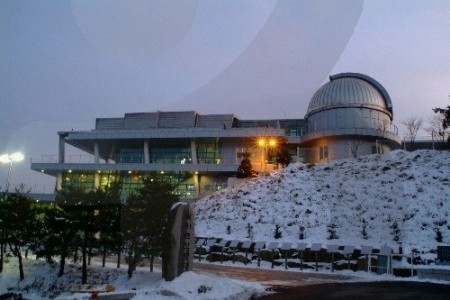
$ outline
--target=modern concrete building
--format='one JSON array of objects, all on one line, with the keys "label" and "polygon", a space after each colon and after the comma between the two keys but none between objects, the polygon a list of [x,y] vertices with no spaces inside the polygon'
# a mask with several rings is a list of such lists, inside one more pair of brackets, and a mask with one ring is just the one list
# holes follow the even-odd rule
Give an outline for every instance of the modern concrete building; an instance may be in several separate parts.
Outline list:
[{"label": "modern concrete building", "polygon": [[[144,176],[158,177],[173,183],[181,199],[192,200],[226,187],[235,175],[245,151],[249,152],[253,168],[260,174],[270,171],[277,167],[275,160],[282,141],[286,146],[293,162],[317,162],[389,151],[400,146],[400,139],[392,122],[393,115],[391,98],[380,84],[368,76],[352,73],[345,73],[330,77],[330,82],[321,87],[311,99],[305,119],[251,120],[242,120],[232,114],[203,115],[193,111],[171,112],[127,113],[121,118],[97,118],[94,131],[69,131],[59,132],[59,155],[32,162],[32,169],[56,177],[56,189],[63,189],[69,186],[83,187],[87,190],[104,187],[114,182],[122,182],[122,195],[127,195],[140,185]],[[86,156],[70,156],[66,154],[66,143],[84,152]]]}]

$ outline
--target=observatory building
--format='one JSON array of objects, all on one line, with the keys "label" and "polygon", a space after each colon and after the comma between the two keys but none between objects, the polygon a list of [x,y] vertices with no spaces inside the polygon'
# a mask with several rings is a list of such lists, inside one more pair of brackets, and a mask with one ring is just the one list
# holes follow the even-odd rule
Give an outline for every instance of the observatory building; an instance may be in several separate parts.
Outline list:
[{"label": "observatory building", "polygon": [[305,119],[307,124],[307,129],[301,139],[300,147],[307,149],[313,149],[309,153],[307,161],[318,162],[324,160],[331,160],[377,153],[384,153],[400,147],[400,140],[397,127],[393,124],[393,111],[392,102],[389,95],[382,85],[372,78],[368,76],[356,73],[342,73],[330,77],[330,81],[322,86],[313,96],[310,101]]},{"label": "observatory building", "polygon": [[[33,159],[31,169],[56,177],[56,190],[76,187],[91,190],[108,186],[114,182],[120,182],[123,196],[128,195],[141,186],[144,177],[159,178],[170,182],[176,187],[175,191],[182,200],[194,200],[224,188],[231,184],[245,152],[249,153],[252,166],[257,173],[264,174],[277,168],[277,157],[281,156],[281,150],[290,157],[291,162],[314,163],[378,153],[385,153],[400,146],[400,139],[396,128],[393,124],[392,102],[386,90],[375,80],[365,75],[354,73],[343,73],[334,76],[316,92],[310,101],[305,118],[293,119],[243,120],[232,114],[200,114],[194,111],[125,113],[124,117],[112,118],[96,118],[95,129],[88,131],[59,131],[59,154],[53,157],[46,156],[39,160]],[[74,155],[66,152],[66,145],[74,146],[83,153]]]}]

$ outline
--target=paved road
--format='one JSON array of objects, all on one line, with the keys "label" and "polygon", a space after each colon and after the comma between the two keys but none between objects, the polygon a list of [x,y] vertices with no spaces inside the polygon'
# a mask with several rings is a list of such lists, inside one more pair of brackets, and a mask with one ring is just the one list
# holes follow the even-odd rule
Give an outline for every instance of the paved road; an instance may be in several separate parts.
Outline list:
[{"label": "paved road", "polygon": [[[419,282],[393,281],[382,281],[376,282],[368,281],[364,281],[357,277],[334,274],[328,274],[308,272],[273,270],[261,268],[248,268],[233,266],[234,267],[212,264],[194,263],[194,270],[199,273],[217,275],[249,281],[258,282],[271,288],[274,293],[270,295],[261,297],[256,299],[263,300],[285,300],[303,299],[319,300],[326,299],[342,300],[353,299],[385,299],[389,300],[406,299],[422,299],[443,300],[450,299],[450,285]],[[358,282],[347,282],[350,281],[360,281]]]},{"label": "paved road", "polygon": [[208,263],[194,263],[194,271],[205,274],[219,275],[252,282],[258,282],[264,285],[271,286],[298,286],[316,284],[321,283],[342,282],[350,280],[358,280],[357,277],[348,276],[336,274],[327,274],[307,272],[292,271],[274,270],[262,268],[244,267],[219,265]]},{"label": "paved road", "polygon": [[[428,283],[422,282],[392,281],[377,282],[369,281],[365,281],[359,277],[336,274],[328,274],[303,271],[294,271],[274,270],[265,268],[245,267],[221,265],[208,263],[202,263],[194,262],[194,271],[203,274],[209,274],[253,282],[257,282],[270,288],[274,293],[269,295],[257,298],[261,300],[279,300],[310,299],[314,300],[331,299],[337,300],[358,299],[381,299],[385,300],[410,299],[414,299],[450,300],[450,285]],[[160,262],[155,260],[155,267],[160,268]]]},{"label": "paved road", "polygon": [[396,300],[400,299],[429,300],[443,300],[450,299],[450,285],[446,285],[418,282],[412,282],[392,281],[390,282],[370,282],[348,283],[331,283],[294,287],[275,287],[274,290],[276,293],[258,298],[258,300],[286,300],[307,299],[316,300],[329,299],[336,300],[359,299],[366,300],[379,299]]}]

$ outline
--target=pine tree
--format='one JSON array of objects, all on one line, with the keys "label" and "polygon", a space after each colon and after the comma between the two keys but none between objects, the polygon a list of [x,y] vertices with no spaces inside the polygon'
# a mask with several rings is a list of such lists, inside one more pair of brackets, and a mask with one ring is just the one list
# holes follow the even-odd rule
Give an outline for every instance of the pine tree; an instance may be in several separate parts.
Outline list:
[{"label": "pine tree", "polygon": [[280,239],[282,236],[282,231],[279,229],[281,228],[280,225],[276,224],[275,226],[274,237],[276,239]]},{"label": "pine tree", "polygon": [[287,142],[287,138],[285,138],[278,144],[277,151],[278,149],[277,155],[276,162],[283,167],[286,167],[291,161],[291,157],[289,151]]},{"label": "pine tree", "polygon": [[33,238],[36,234],[36,229],[35,224],[36,218],[36,214],[33,206],[34,202],[26,193],[16,190],[16,193],[8,193],[1,202],[2,209],[1,210],[2,214],[0,218],[2,221],[2,239],[3,243],[2,247],[7,243],[12,254],[18,258],[19,268],[20,280],[24,279],[24,275],[22,251],[23,248],[30,244]]},{"label": "pine tree", "polygon": [[148,256],[152,262],[154,256],[160,254],[162,250],[167,219],[171,208],[174,203],[178,201],[178,197],[173,193],[174,187],[170,184],[156,179],[144,178],[143,187],[139,189],[136,194],[129,196],[123,207],[122,214],[122,227],[124,247],[128,255],[128,275],[130,279],[137,264],[143,256]]},{"label": "pine tree", "polygon": [[253,169],[250,159],[250,153],[247,151],[246,151],[242,154],[243,156],[243,158],[237,171],[236,177],[239,178],[244,178],[255,177],[256,175],[255,171]]}]

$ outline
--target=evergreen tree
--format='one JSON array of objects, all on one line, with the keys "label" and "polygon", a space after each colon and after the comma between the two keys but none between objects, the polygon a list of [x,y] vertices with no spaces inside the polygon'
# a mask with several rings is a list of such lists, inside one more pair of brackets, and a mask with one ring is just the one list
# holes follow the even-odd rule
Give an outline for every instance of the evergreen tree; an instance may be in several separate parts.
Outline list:
[{"label": "evergreen tree", "polygon": [[44,223],[45,232],[43,236],[43,250],[37,254],[44,257],[49,261],[51,261],[53,256],[59,256],[59,267],[58,276],[64,275],[64,272],[66,259],[69,255],[70,248],[74,246],[75,238],[78,232],[78,228],[72,224],[76,219],[76,215],[56,205],[48,208],[45,213],[45,219]]},{"label": "evergreen tree", "polygon": [[[74,245],[75,255],[79,248],[82,254],[82,284],[87,284],[87,266],[90,261],[92,250],[96,243],[95,234],[100,231],[100,225],[99,218],[104,199],[102,190],[86,192],[85,190],[71,187],[57,193],[57,204],[64,212],[59,224],[67,231],[61,237],[72,231],[76,233],[70,236],[63,248],[59,249],[64,252],[70,245]],[[63,261],[64,253],[60,253],[62,254],[59,274],[63,273],[64,259]]]},{"label": "evergreen tree", "polygon": [[[447,108],[434,108],[433,110],[434,112],[439,114],[442,115],[442,134],[445,134],[445,130],[450,127],[450,106],[445,107]],[[447,142],[450,146],[450,136],[448,136],[447,141]],[[450,99],[450,94],[449,97]]]},{"label": "evergreen tree", "polygon": [[0,274],[3,270],[3,265],[4,257],[5,253],[4,252],[6,244],[6,225],[5,220],[6,216],[8,213],[7,208],[4,201],[4,194],[0,192]]},{"label": "evergreen tree", "polygon": [[[128,255],[128,276],[131,277],[139,260],[144,256],[149,257],[152,262],[155,255],[159,255],[161,252],[165,229],[169,211],[173,204],[178,201],[178,197],[173,193],[174,186],[160,180],[145,178],[142,187],[138,189],[136,194],[129,196],[123,207],[122,214],[122,225],[124,241],[124,248]],[[152,263],[150,268],[152,269]]]},{"label": "evergreen tree", "polygon": [[33,238],[36,234],[35,222],[36,220],[36,214],[33,206],[34,202],[26,193],[16,190],[16,193],[8,193],[1,202],[1,214],[0,218],[2,221],[2,243],[8,245],[12,254],[18,258],[19,268],[20,280],[24,279],[24,275],[22,251],[26,246],[30,244]]},{"label": "evergreen tree", "polygon": [[286,167],[291,161],[291,157],[289,151],[287,142],[287,138],[285,138],[278,144],[277,151],[278,149],[277,155],[276,162],[283,167]]},{"label": "evergreen tree", "polygon": [[280,230],[281,226],[277,224],[275,225],[274,238],[276,239],[280,239],[282,236],[282,231]]},{"label": "evergreen tree", "polygon": [[437,108],[433,109],[434,112],[443,115],[443,123],[442,125],[444,129],[450,127],[450,106],[447,106],[447,107],[443,109],[444,108]]},{"label": "evergreen tree", "polygon": [[255,171],[253,169],[250,159],[250,153],[247,151],[246,151],[242,154],[243,156],[243,158],[237,171],[236,177],[238,178],[242,178],[255,177],[256,175]]}]

